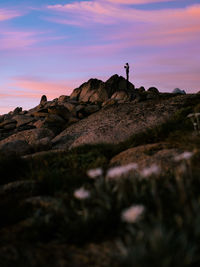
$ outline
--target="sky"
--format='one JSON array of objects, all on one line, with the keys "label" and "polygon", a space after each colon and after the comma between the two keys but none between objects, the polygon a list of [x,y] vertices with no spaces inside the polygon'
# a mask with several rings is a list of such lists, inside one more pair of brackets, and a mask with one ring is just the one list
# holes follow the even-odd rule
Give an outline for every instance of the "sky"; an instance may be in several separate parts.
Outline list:
[{"label": "sky", "polygon": [[105,81],[114,74],[125,75],[123,66],[127,61],[130,66],[130,81],[137,87],[143,86],[147,89],[152,86],[156,87],[162,92],[170,92],[177,87],[189,93],[194,93],[200,91],[200,0],[78,0],[0,0],[0,114],[6,113],[18,106],[28,109],[37,105],[44,93],[51,100],[62,95],[70,95],[74,88],[78,87],[84,82],[91,78],[97,78]]}]

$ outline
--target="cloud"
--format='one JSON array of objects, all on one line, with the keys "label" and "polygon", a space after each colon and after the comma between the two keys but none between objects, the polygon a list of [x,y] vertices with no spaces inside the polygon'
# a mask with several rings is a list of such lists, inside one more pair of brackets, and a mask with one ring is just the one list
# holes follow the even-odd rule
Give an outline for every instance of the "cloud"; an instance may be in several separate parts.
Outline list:
[{"label": "cloud", "polygon": [[17,17],[22,16],[22,13],[18,11],[9,10],[0,8],[0,21],[9,20]]},{"label": "cloud", "polygon": [[47,95],[51,99],[59,96],[60,95],[64,94],[66,95],[71,93],[73,89],[73,81],[58,81],[60,82],[54,81],[47,81],[38,77],[33,77],[19,76],[21,77],[17,77],[13,78],[13,82],[9,83],[9,87],[15,88],[12,93],[14,93],[20,97],[25,97],[36,98],[40,99],[40,98],[43,94]]},{"label": "cloud", "polygon": [[132,5],[137,4],[144,4],[155,3],[168,2],[177,1],[175,0],[106,0],[109,2],[116,4],[134,4]]}]

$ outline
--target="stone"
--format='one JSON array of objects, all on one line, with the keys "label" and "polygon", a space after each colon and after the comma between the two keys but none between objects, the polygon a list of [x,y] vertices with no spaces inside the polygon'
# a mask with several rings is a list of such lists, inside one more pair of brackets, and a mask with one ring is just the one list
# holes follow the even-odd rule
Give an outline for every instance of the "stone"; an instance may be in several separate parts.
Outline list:
[{"label": "stone", "polygon": [[65,124],[65,120],[60,116],[55,114],[50,114],[45,118],[44,122],[51,124],[57,124],[55,125],[60,124]]},{"label": "stone", "polygon": [[49,107],[48,110],[49,114],[52,114],[57,115],[64,119],[64,120],[68,121],[71,116],[70,112],[69,111],[65,106],[61,105],[56,105],[58,106]]},{"label": "stone", "polygon": [[129,93],[131,93],[135,88],[133,84],[129,82],[128,85],[128,89],[127,86],[127,82],[125,78],[116,74],[112,76],[105,82],[105,84],[107,93],[109,98],[117,91],[125,91]]},{"label": "stone", "polygon": [[58,102],[62,102],[60,103],[66,102],[69,98],[69,96],[63,95],[62,95],[58,98]]},{"label": "stone", "polygon": [[98,105],[89,105],[85,107],[84,106],[83,112],[87,115],[89,115],[95,112],[99,111],[99,109],[100,109]]},{"label": "stone", "polygon": [[55,136],[53,132],[49,129],[43,128],[39,128],[41,129],[34,129],[18,132],[0,141],[0,145],[10,142],[12,142],[18,140],[26,141],[28,144],[32,145],[40,139],[45,138],[43,137],[48,137],[51,139]]},{"label": "stone", "polygon": [[146,99],[150,100],[154,99],[158,99],[159,97],[159,95],[158,94],[154,92],[148,91],[146,97]]},{"label": "stone", "polygon": [[6,125],[15,123],[16,124],[17,123],[16,120],[12,119],[8,119],[4,120],[1,124],[0,122],[0,128],[4,128]]},{"label": "stone", "polygon": [[47,99],[46,95],[44,95],[41,97],[40,104],[41,106],[45,105],[47,101]]},{"label": "stone", "polygon": [[75,107],[76,112],[80,112],[80,111],[84,110],[85,106],[86,105],[79,105]]},{"label": "stone", "polygon": [[34,129],[37,128],[33,125],[32,125],[26,124],[28,125],[24,125],[20,126],[14,130],[18,132],[23,131]]},{"label": "stone", "polygon": [[76,105],[69,102],[64,102],[63,105],[65,107],[68,109],[72,116],[76,116]]},{"label": "stone", "polygon": [[157,143],[155,144],[151,144],[143,145],[131,148],[128,149],[118,154],[112,158],[109,165],[110,167],[128,165],[126,164],[134,163],[138,164],[138,169],[141,170],[156,163],[163,171],[168,171],[172,168],[176,168],[177,164],[174,160],[174,156],[178,154],[180,151],[179,149],[171,148],[169,148],[170,145],[166,143]]},{"label": "stone", "polygon": [[90,79],[89,81],[81,85],[81,92],[79,96],[79,101],[88,102],[93,102],[97,101],[102,102],[109,98],[108,97],[105,87],[105,85],[101,80],[95,79]]},{"label": "stone", "polygon": [[118,102],[114,99],[108,99],[108,100],[102,103],[102,108],[106,106],[110,106],[115,104]]},{"label": "stone", "polygon": [[79,119],[75,117],[70,117],[68,122],[68,126],[73,124],[79,122]]},{"label": "stone", "polygon": [[118,91],[114,93],[111,97],[111,99],[113,99],[118,100],[116,101],[123,100],[127,101],[131,98],[130,97],[127,92],[123,91]]},{"label": "stone", "polygon": [[44,124],[44,119],[39,119],[41,120],[37,120],[37,121],[33,123],[33,127],[34,126],[37,128],[42,128],[42,127]]},{"label": "stone", "polygon": [[141,92],[145,92],[145,88],[142,86],[138,88],[138,91]]},{"label": "stone", "polygon": [[81,88],[76,88],[76,90],[75,88],[70,96],[70,99],[73,100],[78,101],[79,100],[79,96],[81,92]]},{"label": "stone", "polygon": [[149,92],[153,92],[151,93],[159,94],[159,90],[155,87],[151,87],[146,91]]},{"label": "stone", "polygon": [[0,145],[0,152],[6,155],[14,154],[21,155],[19,156],[24,155],[30,153],[31,149],[31,146],[24,140],[16,140],[8,142],[1,144]]},{"label": "stone", "polygon": [[22,112],[22,107],[18,107],[14,109],[13,114],[13,115],[20,114],[18,113]]},{"label": "stone", "polygon": [[15,126],[19,127],[29,123],[35,121],[35,118],[27,115],[17,115],[12,118],[17,121],[17,125]]},{"label": "stone", "polygon": [[40,139],[34,143],[34,145],[33,149],[38,152],[39,151],[43,151],[51,149],[52,145],[51,140],[49,137],[45,137],[45,138]]},{"label": "stone", "polygon": [[0,115],[0,122],[1,124],[4,120],[4,115]]},{"label": "stone", "polygon": [[180,94],[184,95],[187,93],[185,91],[178,88],[176,88],[171,92],[174,94]]},{"label": "stone", "polygon": [[[122,104],[107,105],[97,112],[92,114],[76,123],[72,124],[55,137],[52,141],[53,145],[53,149],[68,149],[85,144],[92,144],[105,143],[114,144],[122,142],[126,140],[133,135],[144,131],[148,128],[152,128],[161,124],[171,117],[177,110],[184,106],[188,99],[186,96],[179,96],[172,98],[164,99],[161,101],[154,101],[153,99],[151,104],[150,101],[144,101],[136,103],[134,102],[129,102]],[[112,98],[111,101],[115,101]]]},{"label": "stone", "polygon": [[4,129],[7,130],[12,130],[16,128],[16,123],[14,123],[16,122],[4,125]]},{"label": "stone", "polygon": [[48,117],[48,112],[41,112],[37,111],[32,114],[32,115],[37,118],[37,117],[42,118],[46,117],[47,115]]}]

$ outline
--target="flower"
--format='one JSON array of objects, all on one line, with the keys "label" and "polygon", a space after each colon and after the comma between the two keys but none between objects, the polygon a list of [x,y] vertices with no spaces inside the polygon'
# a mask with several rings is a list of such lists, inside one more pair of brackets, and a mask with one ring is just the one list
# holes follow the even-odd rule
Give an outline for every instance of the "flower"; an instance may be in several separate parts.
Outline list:
[{"label": "flower", "polygon": [[136,163],[129,163],[131,164],[126,164],[128,165],[114,167],[108,170],[107,173],[106,177],[111,179],[114,178],[121,177],[121,176],[126,174],[130,172],[132,170],[136,170],[138,166]]},{"label": "flower", "polygon": [[155,164],[154,164],[149,167],[144,168],[140,173],[140,174],[142,177],[146,177],[150,176],[154,174],[154,175],[158,175],[160,172],[160,167]]},{"label": "flower", "polygon": [[145,209],[143,205],[134,205],[126,209],[122,212],[121,217],[122,221],[129,223],[135,223],[140,218],[143,213]]},{"label": "flower", "polygon": [[95,178],[103,175],[103,171],[102,168],[98,168],[94,169],[91,169],[87,171],[87,174],[90,178],[95,179]]},{"label": "flower", "polygon": [[194,153],[192,152],[185,151],[187,152],[183,152],[183,153],[176,156],[175,156],[174,160],[176,161],[187,160],[191,158],[192,157]]},{"label": "flower", "polygon": [[80,188],[74,191],[74,197],[81,200],[84,199],[91,197],[90,196],[90,192],[83,187]]}]

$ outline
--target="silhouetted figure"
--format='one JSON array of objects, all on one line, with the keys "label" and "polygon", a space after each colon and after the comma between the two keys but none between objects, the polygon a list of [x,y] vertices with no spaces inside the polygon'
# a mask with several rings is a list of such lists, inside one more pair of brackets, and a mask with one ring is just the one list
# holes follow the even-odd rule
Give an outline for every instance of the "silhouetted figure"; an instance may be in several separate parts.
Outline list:
[{"label": "silhouetted figure", "polygon": [[126,70],[126,75],[127,85],[127,89],[128,91],[129,83],[129,65],[127,62],[124,67]]}]

